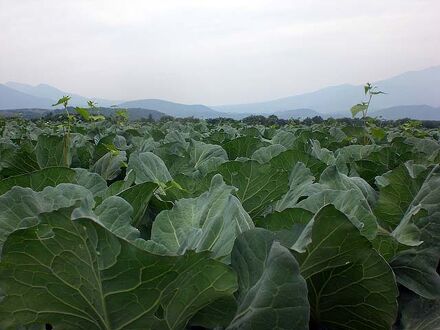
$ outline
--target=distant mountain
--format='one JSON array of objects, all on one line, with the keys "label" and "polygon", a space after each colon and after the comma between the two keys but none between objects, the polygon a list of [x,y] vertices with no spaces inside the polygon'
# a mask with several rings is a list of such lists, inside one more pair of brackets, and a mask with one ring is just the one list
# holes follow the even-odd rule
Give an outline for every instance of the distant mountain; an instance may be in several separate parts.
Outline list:
[{"label": "distant mountain", "polygon": [[316,111],[324,113],[333,112],[338,112],[342,109],[348,109],[354,104],[363,99],[363,93],[360,87],[349,85],[341,85],[339,86],[329,87],[313,92],[275,100],[265,102],[245,104],[214,106],[212,108],[218,111],[229,112],[265,113],[272,112],[280,112],[287,111],[291,109],[312,108]]},{"label": "distant mountain", "polygon": [[[212,107],[214,110],[226,112],[239,112],[256,113],[285,111],[290,109],[305,108],[310,108],[316,111],[324,114],[329,113],[348,113],[351,106],[364,100],[363,89],[361,85],[357,86],[345,84],[321,89],[314,92],[288,97],[270,101],[257,103],[216,106]],[[380,89],[388,93],[387,95],[381,95],[374,99],[370,106],[372,110],[401,105],[426,104],[435,107],[440,106],[440,65],[419,71],[413,71],[402,74],[389,79],[374,82]]]},{"label": "distant mountain", "polygon": [[50,108],[53,103],[51,99],[46,98],[38,97],[21,92],[11,88],[3,84],[0,84],[0,110],[8,109],[31,108]]},{"label": "distant mountain", "polygon": [[274,115],[281,119],[292,119],[290,118],[299,119],[303,119],[308,117],[311,118],[317,116],[323,116],[322,114],[314,110],[306,108],[302,109],[298,109],[283,111],[275,112]]},{"label": "distant mountain", "polygon": [[206,106],[202,105],[189,105],[177,103],[156,99],[144,99],[142,100],[138,100],[126,102],[119,104],[120,107],[127,108],[141,108],[159,111],[168,115],[175,117],[189,117],[193,116],[199,118],[215,118],[224,115]]},{"label": "distant mountain", "polygon": [[[191,105],[177,103],[156,99],[142,99],[125,102],[100,99],[91,99],[104,107],[119,103],[120,107],[153,110],[176,117],[190,117],[205,118],[228,117],[239,119],[252,114],[275,114],[280,118],[300,118],[311,117],[319,115],[324,118],[350,116],[349,110],[353,105],[365,100],[362,84],[357,86],[345,84],[321,89],[317,91],[265,102],[245,104],[226,105],[211,107],[199,104]],[[374,82],[379,88],[388,93],[374,98],[370,107],[370,112],[382,109],[405,105],[409,106],[423,104],[435,108],[440,106],[440,65],[423,70],[407,72],[389,79]],[[45,84],[40,84],[35,86],[8,81],[7,85],[0,85],[0,109],[41,108],[52,109],[51,105],[64,95],[72,96],[70,106],[85,106],[89,99],[79,95],[66,92]],[[420,112],[416,114],[407,113],[406,117],[415,116],[420,119]],[[410,107],[405,111],[410,111]]]},{"label": "distant mountain", "polygon": [[5,85],[11,88],[24,93],[37,97],[44,98],[52,100],[52,104],[62,97],[66,95],[72,96],[69,102],[70,105],[75,106],[80,106],[84,107],[87,106],[87,101],[92,100],[96,102],[100,106],[107,107],[122,102],[120,101],[112,101],[104,99],[96,98],[87,98],[80,95],[60,90],[52,86],[45,84],[41,84],[34,86],[27,84],[20,83],[16,82],[7,82]]},{"label": "distant mountain", "polygon": [[392,107],[400,105],[428,105],[434,107],[440,107],[440,66],[436,66],[424,70],[408,72],[389,79],[375,82],[375,84],[382,90],[388,93],[387,94],[377,98],[372,104],[372,109],[382,109],[388,107]]},{"label": "distant mountain", "polygon": [[409,118],[419,120],[440,120],[440,107],[435,108],[427,105],[414,105],[410,106],[397,106],[383,109],[369,113],[371,117],[380,117],[384,119],[393,120],[405,118]]}]

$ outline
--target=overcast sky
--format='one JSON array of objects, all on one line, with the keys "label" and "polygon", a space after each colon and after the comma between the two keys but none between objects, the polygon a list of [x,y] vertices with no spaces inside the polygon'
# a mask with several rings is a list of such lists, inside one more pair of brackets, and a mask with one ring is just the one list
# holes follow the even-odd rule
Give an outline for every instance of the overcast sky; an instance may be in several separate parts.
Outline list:
[{"label": "overcast sky", "polygon": [[292,95],[342,83],[358,83],[385,78],[407,71],[420,69],[440,64],[440,0],[300,0],[198,0],[151,1],[141,0],[112,1],[60,0],[0,0],[0,82],[15,81],[33,84],[47,83],[64,90],[88,96],[119,99],[158,98],[188,103],[203,103],[211,105],[260,101]]}]

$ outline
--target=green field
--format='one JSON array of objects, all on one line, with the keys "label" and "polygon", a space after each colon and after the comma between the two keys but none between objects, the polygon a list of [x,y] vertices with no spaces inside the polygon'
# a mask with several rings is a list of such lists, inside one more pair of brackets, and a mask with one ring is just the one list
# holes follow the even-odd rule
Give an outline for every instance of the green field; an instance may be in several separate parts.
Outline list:
[{"label": "green field", "polygon": [[423,127],[419,122],[385,123],[374,120],[280,121],[251,118],[241,121],[226,120],[162,119],[129,122],[123,110],[105,119],[97,113],[79,110],[77,114],[29,121],[18,118],[0,120],[0,329],[343,329],[440,329],[440,280],[438,267],[440,251],[440,130]]}]

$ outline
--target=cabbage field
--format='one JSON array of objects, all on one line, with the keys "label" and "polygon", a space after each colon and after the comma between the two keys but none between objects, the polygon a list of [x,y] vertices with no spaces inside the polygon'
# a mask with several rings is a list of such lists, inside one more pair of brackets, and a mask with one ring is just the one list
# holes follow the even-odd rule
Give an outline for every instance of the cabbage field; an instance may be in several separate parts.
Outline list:
[{"label": "cabbage field", "polygon": [[440,130],[422,127],[414,122],[385,126],[373,121],[355,123],[330,120],[317,124],[291,121],[284,125],[265,125],[226,120],[207,121],[170,119],[129,122],[122,111],[110,118],[79,111],[77,115],[28,121],[19,118],[0,121],[0,329],[256,329],[372,329],[390,329],[427,330],[440,329]]}]

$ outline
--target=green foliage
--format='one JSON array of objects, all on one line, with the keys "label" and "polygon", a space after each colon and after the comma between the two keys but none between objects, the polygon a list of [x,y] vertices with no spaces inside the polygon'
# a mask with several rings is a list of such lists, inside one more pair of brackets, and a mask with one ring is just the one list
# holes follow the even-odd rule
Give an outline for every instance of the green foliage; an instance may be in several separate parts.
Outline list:
[{"label": "green foliage", "polygon": [[377,86],[370,85],[372,84],[367,82],[364,86],[364,92],[367,97],[368,97],[368,101],[359,103],[359,104],[354,105],[351,109],[351,113],[353,118],[359,113],[363,114],[362,115],[363,120],[365,121],[368,114],[368,110],[373,96],[383,94],[387,94],[384,92],[379,90]]},{"label": "green foliage", "polygon": [[440,277],[438,271],[440,252],[440,136],[438,131],[408,120],[393,124],[366,117],[371,97],[383,93],[368,83],[364,88],[369,100],[353,111],[365,115],[363,119],[283,121],[273,116],[269,118],[250,117],[242,122],[224,119],[210,120],[165,118],[160,121],[128,121],[127,112],[116,110],[106,119],[91,100],[86,108],[70,108],[68,96],[58,102],[69,115],[33,122],[18,118],[2,120],[0,126],[0,329],[179,329],[184,330],[207,329],[439,329]]},{"label": "green foliage", "polygon": [[237,272],[239,280],[238,301],[238,309],[228,329],[308,329],[309,315],[309,303],[307,299],[307,287],[306,282],[300,274],[299,265],[288,249],[284,247],[274,239],[274,235],[269,231],[261,229],[254,229],[244,233],[237,239],[232,252],[232,266]]},{"label": "green foliage", "polygon": [[299,262],[302,276],[306,279],[309,289],[309,299],[311,307],[312,322],[321,328],[338,329],[390,329],[397,315],[397,302],[398,290],[391,267],[373,248],[371,242],[364,238],[343,213],[339,212],[332,206],[326,206],[319,211],[304,230],[293,247],[297,251],[295,255]]},{"label": "green foliage", "polygon": [[84,108],[76,107],[75,110],[82,118],[82,119],[86,121],[90,121],[90,116],[91,116],[88,110]]},{"label": "green foliage", "polygon": [[[71,209],[62,209],[35,217],[38,225],[25,229],[18,230],[10,235],[3,251],[0,272],[2,280],[2,288],[7,292],[15,292],[17,295],[7,295],[0,306],[0,323],[4,328],[19,324],[26,326],[50,322],[53,327],[69,329],[137,329],[141,328],[164,329],[182,329],[193,315],[212,301],[231,294],[236,290],[235,274],[225,265],[208,257],[208,255],[191,253],[181,257],[169,257],[152,254],[115,235],[98,223],[88,219],[80,219],[73,221],[70,218]],[[159,309],[163,310],[162,315],[154,315]],[[49,251],[49,255],[38,251]],[[20,278],[15,277],[19,272]]]},{"label": "green foliage", "polygon": [[64,108],[67,108],[68,104],[69,100],[70,102],[71,97],[69,96],[63,96],[63,97],[59,99],[56,103],[51,106],[54,106],[63,105]]}]

